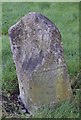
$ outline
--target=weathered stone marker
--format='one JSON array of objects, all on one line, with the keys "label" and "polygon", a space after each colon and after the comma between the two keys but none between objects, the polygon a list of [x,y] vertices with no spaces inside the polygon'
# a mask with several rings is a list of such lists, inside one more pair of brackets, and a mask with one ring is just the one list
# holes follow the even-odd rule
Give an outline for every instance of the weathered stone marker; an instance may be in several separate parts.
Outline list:
[{"label": "weathered stone marker", "polygon": [[69,99],[71,96],[71,89],[69,81],[69,77],[68,77],[66,65],[64,59],[64,55],[62,46],[61,41],[61,36],[59,31],[55,25],[47,18],[40,14],[38,13],[32,12],[22,18],[19,22],[12,26],[9,30],[9,34],[11,47],[15,64],[16,64],[16,69],[18,77],[19,86],[20,92],[20,97],[22,100],[26,108],[31,111],[43,105],[51,105],[61,100]]}]

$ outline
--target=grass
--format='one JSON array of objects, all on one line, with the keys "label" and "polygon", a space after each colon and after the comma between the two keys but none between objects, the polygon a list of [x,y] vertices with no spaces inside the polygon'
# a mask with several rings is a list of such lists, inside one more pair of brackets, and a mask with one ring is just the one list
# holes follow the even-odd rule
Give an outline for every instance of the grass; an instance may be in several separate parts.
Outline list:
[{"label": "grass", "polygon": [[17,81],[16,69],[14,63],[11,52],[10,45],[9,41],[8,36],[3,36],[2,40],[3,38],[2,42],[3,46],[2,51],[2,61],[3,59],[2,64],[3,68],[2,66],[3,70],[2,68],[3,73],[2,77],[3,85],[3,89],[5,89],[9,92],[10,92],[16,89],[18,84]]},{"label": "grass", "polygon": [[[71,79],[75,77],[78,74],[79,70],[79,4],[77,3],[38,3],[24,3],[26,2],[20,3],[11,3],[7,2],[9,3],[3,3],[2,6],[2,35],[3,33],[2,40],[2,70],[3,74],[2,77],[3,85],[3,89],[4,89],[9,92],[14,91],[17,87],[18,85],[17,80],[16,69],[13,60],[11,51],[10,46],[8,35],[8,30],[10,26],[14,24],[21,19],[21,17],[28,13],[32,11],[39,12],[46,16],[52,21],[53,21],[60,30],[62,37],[63,45],[64,49],[64,53],[65,59],[70,77]],[[36,112],[35,117],[54,117],[58,118],[63,117],[79,117],[79,114],[77,110],[76,112],[76,108],[74,104],[76,102],[64,102],[55,108],[57,109],[55,110],[51,110],[47,108],[41,109],[37,114]],[[76,100],[77,102],[77,99]]]},{"label": "grass", "polygon": [[0,88],[1,90],[2,80],[2,65],[1,67],[2,61],[2,45],[1,36],[0,39]]},{"label": "grass", "polygon": [[40,108],[40,110],[36,112],[33,118],[78,118],[79,116],[79,110],[77,106],[75,105],[77,105],[75,101],[71,102],[69,101],[65,101],[61,103],[58,103],[57,106],[56,104],[54,108],[50,108],[47,106],[48,107],[45,106],[44,108]]}]

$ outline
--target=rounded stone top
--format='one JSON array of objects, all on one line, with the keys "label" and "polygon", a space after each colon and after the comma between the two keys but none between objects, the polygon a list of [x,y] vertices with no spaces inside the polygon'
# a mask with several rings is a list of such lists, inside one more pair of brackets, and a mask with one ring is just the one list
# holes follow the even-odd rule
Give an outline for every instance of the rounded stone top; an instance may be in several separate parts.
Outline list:
[{"label": "rounded stone top", "polygon": [[46,26],[56,31],[56,33],[59,33],[60,35],[60,31],[53,22],[43,15],[37,12],[29,12],[29,13],[25,15],[25,16],[21,18],[21,20],[14,25],[13,25],[9,28],[8,33],[10,34],[12,29],[16,29],[15,28],[17,25],[18,27],[21,22],[25,22],[22,24],[26,23],[30,25],[31,23],[31,26],[37,24],[39,24],[39,21],[41,24],[41,22]]},{"label": "rounded stone top", "polygon": [[[51,61],[51,62],[49,61],[51,63],[55,61],[58,61],[59,57],[61,60],[62,53],[61,40],[61,35],[59,30],[54,23],[49,20],[48,18],[43,15],[39,13],[33,12],[28,13],[28,14],[21,18],[21,20],[14,25],[9,29],[9,34],[11,41],[12,47],[12,51],[15,52],[15,56],[14,58],[18,60],[19,58],[17,54],[19,53],[19,56],[24,59],[30,59],[31,62],[33,58],[33,62],[32,62],[35,66],[35,63],[36,65],[38,60],[39,62],[37,63],[41,64],[44,63],[41,61],[45,61],[42,59],[45,58],[48,62],[49,57]],[[26,58],[24,58],[24,55],[26,55]],[[22,62],[25,60],[20,61]]]}]

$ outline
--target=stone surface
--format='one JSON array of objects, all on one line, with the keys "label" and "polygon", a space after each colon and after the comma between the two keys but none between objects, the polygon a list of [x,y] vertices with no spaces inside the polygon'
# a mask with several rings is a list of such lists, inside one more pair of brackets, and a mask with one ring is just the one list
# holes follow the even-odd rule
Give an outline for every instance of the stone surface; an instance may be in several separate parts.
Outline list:
[{"label": "stone surface", "polygon": [[50,105],[54,104],[54,103],[62,100],[69,99],[71,95],[71,89],[69,81],[69,77],[68,77],[66,65],[64,59],[63,46],[62,48],[61,36],[60,32],[56,26],[56,25],[52,23],[49,19],[39,13],[31,12],[23,17],[19,22],[14,25],[10,27],[9,31],[9,35],[11,47],[15,64],[16,64],[16,69],[18,77],[19,86],[20,92],[20,97],[24,104],[27,109],[31,111],[36,109],[42,105]]}]

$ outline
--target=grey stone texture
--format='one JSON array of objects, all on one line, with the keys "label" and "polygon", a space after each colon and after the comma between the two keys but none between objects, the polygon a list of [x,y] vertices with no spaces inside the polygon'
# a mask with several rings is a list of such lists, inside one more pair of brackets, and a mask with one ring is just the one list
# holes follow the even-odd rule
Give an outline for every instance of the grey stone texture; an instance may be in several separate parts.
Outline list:
[{"label": "grey stone texture", "polygon": [[10,27],[9,32],[8,30],[9,34],[11,48],[13,55],[14,60],[16,67],[17,74],[18,78],[20,94],[20,97],[24,104],[26,108],[30,111],[35,110],[41,106],[44,105],[52,105],[57,102],[60,101],[67,100],[65,99],[70,99],[72,93],[69,81],[69,76],[68,76],[66,64],[64,58],[64,53],[62,45],[61,36],[59,29],[56,26],[56,25],[47,18],[39,13],[31,12],[30,13],[24,16],[19,22],[14,25]]}]

